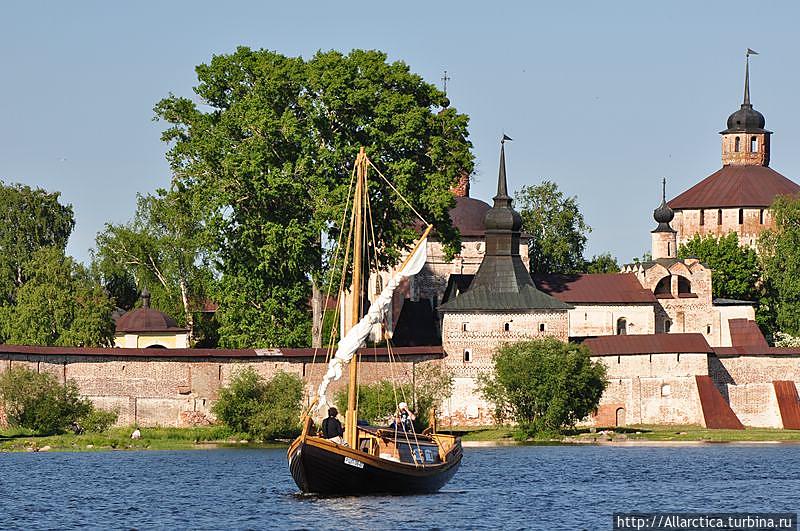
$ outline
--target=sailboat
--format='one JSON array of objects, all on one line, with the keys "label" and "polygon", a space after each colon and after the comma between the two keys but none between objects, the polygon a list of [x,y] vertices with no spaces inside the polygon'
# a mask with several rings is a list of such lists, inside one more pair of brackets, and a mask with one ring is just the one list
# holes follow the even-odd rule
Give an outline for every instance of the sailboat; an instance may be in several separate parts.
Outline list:
[{"label": "sailboat", "polygon": [[[357,397],[359,368],[358,349],[364,345],[374,327],[382,324],[391,305],[393,294],[402,280],[418,273],[426,261],[426,240],[433,226],[429,225],[401,266],[362,317],[362,234],[366,234],[363,213],[369,209],[366,181],[369,167],[375,169],[362,146],[354,166],[354,189],[351,224],[353,266],[352,270],[351,299],[352,307],[349,331],[343,336],[328,363],[327,371],[317,389],[317,395],[302,418],[302,433],[291,443],[287,454],[289,468],[295,482],[302,492],[323,495],[413,494],[436,492],[451,479],[459,467],[462,457],[461,438],[436,432],[435,414],[430,427],[420,433],[399,427],[362,426],[358,421]],[[344,426],[344,439],[338,442],[324,438],[314,429],[313,412],[326,409],[328,405],[326,394],[329,383],[340,378],[349,364],[348,402]]]}]

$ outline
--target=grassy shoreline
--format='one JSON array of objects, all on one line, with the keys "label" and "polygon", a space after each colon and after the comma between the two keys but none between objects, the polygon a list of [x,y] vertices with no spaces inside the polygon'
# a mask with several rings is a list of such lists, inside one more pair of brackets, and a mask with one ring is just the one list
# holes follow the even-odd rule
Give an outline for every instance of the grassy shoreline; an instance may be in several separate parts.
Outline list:
[{"label": "grassy shoreline", "polygon": [[593,430],[585,428],[565,432],[561,437],[542,440],[524,439],[513,426],[485,427],[455,427],[448,430],[460,436],[464,442],[497,442],[501,443],[526,442],[577,444],[632,443],[641,442],[800,442],[800,431],[768,428],[748,428],[744,430],[714,430],[695,425],[638,425],[621,428],[597,428]]},{"label": "grassy shoreline", "polygon": [[[0,452],[25,452],[48,451],[69,452],[127,450],[194,450],[226,447],[286,448],[286,442],[276,441],[263,442],[251,440],[247,435],[232,433],[221,425],[190,428],[141,428],[141,439],[131,439],[132,427],[113,428],[104,433],[68,434],[40,436],[21,430],[0,430]],[[800,431],[762,428],[749,428],[745,430],[711,430],[698,426],[643,426],[619,428],[598,428],[593,431],[587,428],[564,433],[561,437],[543,440],[525,440],[519,437],[514,426],[467,427],[452,427],[441,431],[460,435],[464,443],[479,445],[530,443],[553,444],[611,444],[662,443],[800,442]]]},{"label": "grassy shoreline", "polygon": [[24,430],[0,430],[0,452],[73,451],[145,450],[174,450],[205,449],[217,447],[286,447],[282,442],[268,442],[264,443],[252,441],[247,435],[232,433],[222,426],[209,426],[190,428],[140,428],[141,439],[130,439],[134,428],[124,427],[112,428],[102,433],[87,433],[79,435],[70,433],[45,436],[40,436]]}]

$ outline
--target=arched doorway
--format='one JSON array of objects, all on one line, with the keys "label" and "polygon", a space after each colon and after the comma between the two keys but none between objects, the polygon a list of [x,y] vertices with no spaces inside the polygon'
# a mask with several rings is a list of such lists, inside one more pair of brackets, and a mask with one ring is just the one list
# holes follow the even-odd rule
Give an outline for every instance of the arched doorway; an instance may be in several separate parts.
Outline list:
[{"label": "arched doorway", "polygon": [[624,408],[620,407],[621,408],[617,408],[616,413],[615,426],[620,427],[626,425],[626,412]]}]

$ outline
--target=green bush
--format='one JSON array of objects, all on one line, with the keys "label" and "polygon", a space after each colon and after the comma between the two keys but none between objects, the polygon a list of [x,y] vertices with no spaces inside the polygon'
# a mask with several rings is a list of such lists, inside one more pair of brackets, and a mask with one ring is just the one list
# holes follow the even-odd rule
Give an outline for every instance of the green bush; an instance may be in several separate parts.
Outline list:
[{"label": "green bush", "polygon": [[107,431],[111,426],[115,424],[118,418],[118,415],[117,411],[111,411],[92,407],[92,410],[78,421],[79,426],[85,431],[91,433],[101,433]]},{"label": "green bush", "polygon": [[229,386],[221,388],[219,398],[212,407],[212,412],[229,428],[235,432],[247,433],[254,437],[264,440],[293,437],[299,434],[303,392],[303,382],[298,376],[282,372],[277,373],[272,379],[266,381],[250,366],[236,373]]},{"label": "green bush", "polygon": [[510,344],[501,348],[494,358],[494,371],[492,375],[481,379],[481,391],[484,398],[495,405],[495,419],[499,422],[509,418],[517,422],[525,435],[535,437],[548,437],[558,434],[562,428],[571,427],[594,411],[607,384],[605,376],[605,365],[591,360],[587,346],[562,342],[553,337],[537,340]]},{"label": "green bush", "polygon": [[0,377],[0,397],[10,426],[30,429],[40,434],[47,435],[63,431],[74,422],[78,422],[92,412],[94,408],[90,401],[81,397],[76,384],[71,381],[62,386],[54,376],[48,373],[38,373],[22,367],[17,367],[4,372]]}]

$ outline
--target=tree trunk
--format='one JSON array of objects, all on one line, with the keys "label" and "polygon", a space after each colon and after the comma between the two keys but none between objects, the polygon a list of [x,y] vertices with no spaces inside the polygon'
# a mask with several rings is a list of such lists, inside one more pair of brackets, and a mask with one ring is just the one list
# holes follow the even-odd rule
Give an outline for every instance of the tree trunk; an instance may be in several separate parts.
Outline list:
[{"label": "tree trunk", "polygon": [[184,309],[186,321],[186,326],[188,334],[188,339],[187,344],[191,347],[194,341],[194,323],[193,314],[190,307],[189,300],[187,283],[183,275],[180,280],[180,285],[181,297]]},{"label": "tree trunk", "polygon": [[322,309],[322,299],[323,295],[317,282],[312,277],[312,299],[311,303],[312,307],[312,348],[322,348],[322,318],[323,314]]}]

